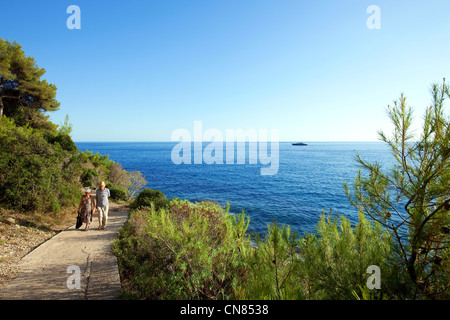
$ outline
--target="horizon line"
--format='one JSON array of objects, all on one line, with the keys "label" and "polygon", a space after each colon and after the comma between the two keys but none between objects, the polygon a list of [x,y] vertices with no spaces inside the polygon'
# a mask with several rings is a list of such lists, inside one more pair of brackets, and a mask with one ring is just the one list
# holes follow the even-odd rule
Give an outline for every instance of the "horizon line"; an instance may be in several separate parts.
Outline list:
[{"label": "horizon line", "polygon": [[[130,140],[124,141],[114,141],[74,141],[74,143],[180,143],[185,141],[151,141],[153,140],[145,141],[134,141]],[[384,141],[376,140],[337,140],[339,141],[331,140],[304,140],[300,142],[313,143],[322,142],[345,143],[359,143],[380,142]],[[224,140],[222,141],[216,141],[219,142],[260,142],[258,141],[239,140],[235,140],[231,141]],[[289,143],[298,142],[298,140],[294,140],[290,141],[279,141],[279,143]],[[210,140],[208,141],[203,140],[199,141],[192,140],[190,143],[197,142],[215,142]],[[267,143],[271,142],[271,140],[267,140]]]}]

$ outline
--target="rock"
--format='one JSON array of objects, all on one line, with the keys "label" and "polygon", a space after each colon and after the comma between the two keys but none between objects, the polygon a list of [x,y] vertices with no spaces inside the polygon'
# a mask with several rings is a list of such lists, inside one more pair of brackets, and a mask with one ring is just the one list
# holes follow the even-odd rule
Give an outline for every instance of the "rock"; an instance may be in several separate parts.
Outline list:
[{"label": "rock", "polygon": [[6,222],[12,225],[12,224],[16,224],[16,222],[14,218],[10,217],[6,219]]}]

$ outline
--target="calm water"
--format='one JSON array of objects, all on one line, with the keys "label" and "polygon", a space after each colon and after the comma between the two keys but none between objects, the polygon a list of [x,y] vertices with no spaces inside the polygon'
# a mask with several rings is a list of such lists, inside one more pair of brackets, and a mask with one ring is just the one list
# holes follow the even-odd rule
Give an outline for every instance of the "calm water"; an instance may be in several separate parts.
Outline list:
[{"label": "calm water", "polygon": [[357,212],[349,203],[343,187],[343,182],[352,182],[357,173],[358,167],[354,159],[357,153],[367,160],[379,162],[386,166],[391,166],[393,159],[385,144],[377,142],[322,142],[310,143],[306,146],[294,146],[286,142],[279,144],[279,169],[277,174],[269,176],[260,175],[261,164],[239,164],[209,165],[205,164],[175,165],[171,159],[172,148],[178,143],[172,142],[129,143],[108,143],[80,142],[76,144],[82,150],[90,150],[104,155],[108,154],[113,161],[120,163],[128,171],[140,170],[148,182],[147,187],[160,190],[169,198],[176,197],[193,201],[212,200],[224,205],[229,201],[232,213],[244,210],[250,217],[249,233],[266,233],[267,223],[271,223],[276,217],[278,224],[288,224],[296,231],[302,234],[306,231],[313,232],[323,210],[328,212],[330,209],[346,216],[354,223],[357,218]]}]

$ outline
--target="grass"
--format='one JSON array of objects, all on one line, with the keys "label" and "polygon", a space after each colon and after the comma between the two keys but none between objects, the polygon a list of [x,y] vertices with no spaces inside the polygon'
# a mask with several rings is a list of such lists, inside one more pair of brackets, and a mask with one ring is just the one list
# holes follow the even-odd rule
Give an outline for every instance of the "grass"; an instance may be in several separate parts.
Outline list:
[{"label": "grass", "polygon": [[2,224],[3,233],[11,225],[6,219],[11,218],[15,219],[15,224],[29,228],[36,229],[47,232],[56,231],[60,231],[75,223],[76,215],[76,207],[71,207],[59,212],[44,213],[40,212],[32,212],[22,213],[14,211],[15,210],[0,209],[0,221]]}]

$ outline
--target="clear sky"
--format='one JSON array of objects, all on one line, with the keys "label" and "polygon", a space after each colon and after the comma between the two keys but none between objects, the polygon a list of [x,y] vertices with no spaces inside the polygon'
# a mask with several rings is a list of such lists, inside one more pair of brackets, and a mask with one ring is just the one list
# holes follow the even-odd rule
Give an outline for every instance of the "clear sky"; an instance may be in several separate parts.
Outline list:
[{"label": "clear sky", "polygon": [[[69,113],[74,141],[170,141],[173,130],[184,128],[193,133],[194,120],[203,121],[203,129],[217,129],[224,133],[226,129],[279,129],[280,141],[376,141],[378,129],[390,130],[385,108],[404,92],[419,122],[426,106],[430,104],[429,86],[433,82],[440,82],[444,76],[450,79],[450,0],[413,1],[409,0],[329,0],[308,1],[292,0],[151,0],[106,1],[102,0],[14,1],[0,0],[0,37],[21,43],[26,54],[35,57],[38,65],[47,71],[44,77],[58,88],[57,98],[61,103],[60,110],[51,114],[51,120],[59,125]],[[71,30],[66,27],[67,7],[73,4],[81,8],[81,30]],[[370,30],[365,23],[371,15],[365,12],[370,5],[380,6],[381,29]]]}]

